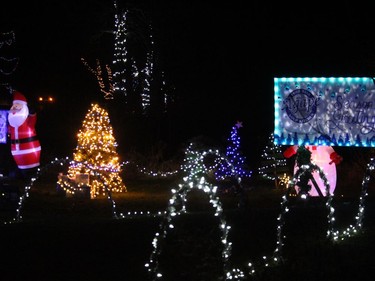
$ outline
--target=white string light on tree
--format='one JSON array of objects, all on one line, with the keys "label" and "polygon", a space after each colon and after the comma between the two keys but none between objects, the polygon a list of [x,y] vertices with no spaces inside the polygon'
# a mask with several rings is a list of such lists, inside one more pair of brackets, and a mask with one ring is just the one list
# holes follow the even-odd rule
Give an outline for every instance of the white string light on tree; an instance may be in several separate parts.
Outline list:
[{"label": "white string light on tree", "polygon": [[260,176],[264,179],[274,181],[276,189],[281,185],[285,185],[289,181],[289,177],[285,173],[290,169],[287,165],[286,160],[282,153],[281,149],[281,145],[275,144],[274,141],[274,135],[272,134],[268,137],[268,142],[265,147],[261,156],[262,158],[261,164],[258,170]]},{"label": "white string light on tree", "polygon": [[116,13],[115,14],[115,28],[114,35],[115,33],[114,58],[113,63],[114,69],[113,78],[114,92],[122,93],[125,97],[127,96],[126,81],[126,77],[127,49],[126,45],[127,39],[127,29],[126,24],[127,16],[127,12],[122,13],[118,13],[118,8],[117,1],[114,1],[114,5]]},{"label": "white string light on tree", "polygon": [[113,99],[114,89],[112,78],[112,71],[109,65],[106,64],[105,66],[107,73],[107,82],[108,86],[106,88],[106,83],[104,82],[103,73],[100,63],[100,62],[97,58],[96,63],[96,68],[95,70],[89,66],[87,62],[82,58],[81,59],[82,63],[86,66],[91,73],[94,74],[97,80],[100,90],[104,95],[104,99],[108,100],[109,99]]}]

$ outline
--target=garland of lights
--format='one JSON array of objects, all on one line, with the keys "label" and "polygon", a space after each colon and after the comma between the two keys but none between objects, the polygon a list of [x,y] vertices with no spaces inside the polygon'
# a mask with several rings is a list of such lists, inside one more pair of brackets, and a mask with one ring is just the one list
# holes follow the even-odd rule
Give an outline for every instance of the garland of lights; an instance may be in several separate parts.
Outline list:
[{"label": "garland of lights", "polygon": [[330,237],[332,241],[336,242],[341,241],[348,237],[350,237],[358,233],[362,230],[363,225],[362,224],[364,216],[365,204],[365,198],[367,197],[368,193],[368,187],[369,181],[371,177],[370,175],[371,173],[375,168],[375,159],[371,158],[369,163],[367,164],[367,168],[364,177],[362,181],[362,187],[360,197],[357,214],[355,217],[355,221],[356,221],[355,225],[349,225],[345,230],[339,231],[337,230],[332,233]]},{"label": "garland of lights", "polygon": [[[221,240],[223,244],[223,249],[222,256],[224,267],[226,271],[226,280],[244,280],[246,274],[253,276],[258,272],[252,262],[248,262],[248,267],[245,272],[236,267],[229,271],[228,261],[230,256],[231,244],[227,238],[231,227],[227,225],[223,215],[223,209],[219,197],[216,196],[217,187],[212,185],[207,182],[204,176],[212,167],[206,168],[203,162],[205,156],[211,154],[215,155],[223,160],[217,151],[199,152],[195,152],[191,150],[192,145],[190,145],[186,153],[185,163],[182,167],[184,171],[188,173],[187,177],[183,177],[183,183],[179,185],[178,189],[172,189],[172,197],[169,201],[168,209],[164,213],[164,219],[160,225],[161,231],[156,233],[152,243],[154,248],[149,261],[145,266],[152,275],[158,280],[162,280],[162,274],[159,267],[158,258],[161,252],[161,242],[166,236],[168,230],[173,232],[173,217],[187,212],[185,206],[187,193],[195,187],[209,194],[210,202],[216,210],[215,215],[220,218],[220,228],[222,233]],[[326,176],[320,167],[312,163],[300,166],[289,183],[289,188],[282,198],[281,205],[281,212],[278,217],[277,234],[277,245],[271,258],[263,257],[263,266],[268,267],[274,265],[278,265],[282,259],[282,251],[284,244],[285,237],[283,233],[283,227],[285,224],[285,215],[289,211],[288,204],[288,197],[290,192],[299,182],[302,176],[313,171],[318,171],[319,176],[323,179],[326,190],[327,198],[326,206],[329,212],[328,217],[328,225],[327,238],[334,242],[341,241],[358,233],[363,227],[362,223],[364,218],[365,200],[367,193],[371,173],[375,168],[375,161],[372,157],[368,165],[362,183],[362,187],[357,215],[355,216],[356,224],[340,232],[333,230],[334,216],[334,209],[332,206],[332,196],[329,191],[330,187]],[[22,221],[22,217],[21,212],[25,201],[29,196],[29,191],[39,177],[52,165],[58,164],[62,165],[70,159],[67,158],[53,160],[43,168],[38,168],[36,176],[31,178],[29,183],[25,185],[23,194],[19,199],[18,207],[16,211],[16,216],[10,221],[4,223],[9,224]],[[118,216],[116,210],[116,205],[111,195],[111,191],[107,187],[108,198],[112,203],[113,217],[115,219],[128,217],[124,215]],[[145,215],[149,216],[150,212],[139,212],[140,215]],[[183,208],[177,209],[178,204]],[[158,215],[163,215],[160,211]],[[89,166],[90,169],[94,167]]]},{"label": "garland of lights", "polygon": [[[277,245],[271,257],[262,256],[263,264],[259,269],[255,269],[254,263],[249,262],[247,271],[248,275],[252,276],[261,271],[261,267],[265,268],[278,265],[282,260],[282,251],[284,244],[285,236],[283,233],[283,227],[285,224],[285,216],[288,211],[289,213],[288,202],[288,197],[290,192],[299,181],[301,177],[314,171],[318,171],[320,177],[323,179],[326,190],[327,198],[326,206],[328,211],[328,217],[327,215],[328,222],[327,239],[336,242],[341,241],[348,237],[351,237],[356,234],[359,233],[363,226],[362,224],[364,216],[365,202],[365,198],[367,195],[368,185],[370,178],[370,174],[375,168],[375,160],[372,158],[370,162],[367,166],[366,172],[362,183],[362,187],[358,209],[358,213],[355,217],[356,222],[355,225],[351,225],[343,231],[334,230],[334,224],[335,220],[334,213],[335,211],[332,205],[333,196],[329,193],[330,187],[326,175],[320,167],[311,163],[307,165],[301,165],[290,182],[287,192],[282,197],[281,208],[281,212],[278,217],[277,234]],[[239,269],[235,269],[229,279],[232,280],[243,280],[244,272]]]},{"label": "garland of lights", "polygon": [[154,177],[167,177],[172,176],[180,172],[178,171],[180,170],[170,171],[153,171],[148,170],[144,167],[139,167],[137,164],[138,171],[146,175]]},{"label": "garland of lights", "polygon": [[[116,209],[116,205],[115,201],[112,196],[112,189],[108,187],[108,182],[103,176],[103,171],[108,173],[108,170],[105,166],[101,168],[90,164],[86,162],[78,163],[74,161],[70,161],[70,167],[77,167],[77,166],[86,168],[90,171],[89,174],[98,177],[98,181],[100,182],[104,189],[108,199],[111,203],[112,207],[112,212],[113,218],[119,218]],[[83,190],[84,185],[76,184],[69,180],[67,180],[62,177],[60,177],[57,182],[64,191],[64,192],[69,193],[73,195],[78,192],[81,193]],[[110,173],[114,171],[109,171]]]},{"label": "garland of lights", "polygon": [[[18,206],[16,210],[16,216],[9,221],[4,222],[4,224],[16,223],[17,222],[22,222],[22,216],[21,212],[25,201],[29,196],[29,191],[32,187],[37,179],[41,176],[52,166],[57,164],[62,165],[68,161],[71,165],[77,165],[76,161],[70,161],[68,156],[60,159],[56,159],[52,161],[47,165],[42,168],[38,168],[36,176],[31,178],[29,183],[24,186],[24,190],[23,195],[19,197]],[[161,216],[165,214],[165,212],[159,211],[155,213],[148,211],[129,212],[123,213],[118,213],[116,209],[116,203],[112,196],[112,192],[106,185],[104,180],[100,178],[102,171],[95,167],[86,163],[80,163],[80,165],[85,165],[89,169],[96,170],[95,176],[96,174],[102,182],[105,187],[107,198],[110,202],[112,206],[112,217],[116,219],[121,219],[138,217],[142,216],[153,217],[157,217]],[[64,180],[63,178],[59,178],[57,182],[64,191],[65,192],[73,195],[79,193],[83,192],[82,186],[78,186],[73,184],[68,180]],[[146,174],[150,175],[154,175],[163,176],[173,175],[175,173],[164,173],[160,172],[158,173],[155,172]],[[142,171],[146,170],[144,168]]]},{"label": "garland of lights", "polygon": [[[25,200],[29,197],[29,190],[31,189],[35,182],[50,166],[58,164],[62,165],[70,160],[68,157],[60,159],[56,159],[50,162],[50,164],[45,166],[42,168],[38,168],[35,176],[31,178],[29,183],[25,184],[23,194],[19,197],[18,206],[15,217],[8,221],[4,222],[4,224],[18,223],[22,221],[22,216],[21,212],[23,208]],[[116,219],[120,218],[126,218],[123,214],[118,215],[116,209],[116,205],[115,201],[112,197],[112,192],[107,186],[105,180],[101,179],[101,170],[96,174],[102,182],[105,187],[107,194],[107,199],[111,202],[112,206],[112,217]],[[82,188],[78,187],[69,186],[66,182],[59,178],[58,183],[65,191],[73,194],[77,192],[82,191]],[[94,168],[88,165],[86,166],[90,169]],[[128,212],[128,217],[132,216]],[[80,163],[83,165],[85,163]],[[149,212],[145,214],[150,214]],[[71,163],[75,161],[71,161]]]},{"label": "garland of lights", "polygon": [[[191,143],[185,152],[184,164],[181,167],[183,171],[187,173],[187,176],[183,178],[183,183],[179,184],[178,189],[172,189],[172,196],[169,202],[165,215],[160,225],[160,231],[156,233],[152,242],[153,250],[148,261],[145,266],[150,275],[156,280],[162,280],[163,275],[160,268],[158,259],[162,251],[163,242],[166,238],[168,231],[173,231],[174,227],[173,222],[173,218],[182,214],[187,213],[186,206],[186,199],[189,192],[196,188],[204,192],[209,195],[209,201],[215,209],[214,216],[220,219],[221,240],[223,248],[222,253],[222,261],[225,274],[228,278],[235,275],[240,276],[243,274],[236,269],[230,270],[228,262],[231,254],[231,242],[228,241],[228,235],[231,228],[226,222],[223,213],[223,208],[219,197],[216,195],[217,187],[207,182],[205,175],[211,170],[215,168],[218,164],[208,168],[204,163],[205,156],[213,155],[220,159],[221,162],[226,159],[220,155],[218,151],[212,151],[212,150],[200,152],[192,149],[194,145]],[[235,167],[231,165],[230,161],[226,160],[234,173]],[[241,184],[241,178],[237,176],[238,183]]]},{"label": "garland of lights", "polygon": [[327,191],[328,197],[327,203],[326,205],[329,211],[330,211],[328,216],[329,220],[330,230],[327,232],[329,237],[332,233],[332,224],[334,220],[333,216],[334,210],[331,205],[332,198],[329,192],[329,184],[327,179],[322,169],[318,166],[314,164],[310,163],[310,165],[301,165],[290,182],[286,194],[282,197],[281,208],[281,212],[277,218],[278,222],[277,229],[277,238],[276,247],[271,257],[263,256],[262,258],[262,262],[257,264],[257,268],[253,262],[248,262],[247,269],[243,271],[238,268],[227,274],[227,280],[242,280],[247,275],[253,277],[259,272],[260,272],[265,268],[279,265],[283,259],[282,252],[284,244],[285,236],[283,233],[283,227],[285,224],[285,215],[289,210],[287,205],[288,201],[288,196],[290,192],[294,187],[306,173],[311,173],[314,171],[318,171],[319,175],[323,180]]},{"label": "garland of lights", "polygon": [[[116,203],[112,196],[111,187],[109,189],[105,179],[102,178],[102,173],[105,169],[100,169],[87,163],[79,163],[79,165],[84,166],[90,170],[91,170],[90,174],[95,174],[99,179],[102,183],[105,189],[107,196],[108,201],[112,204],[112,217],[116,219],[120,219],[139,217],[141,216],[154,217],[162,216],[165,212],[158,211],[160,212],[153,213],[149,211],[145,211],[131,212],[129,211],[125,213],[118,213],[116,209]],[[68,193],[73,195],[77,193],[81,193],[83,191],[83,187],[73,183],[66,177],[59,177],[57,184],[63,189],[65,193]],[[74,161],[70,161],[70,165],[76,166],[78,164]]]},{"label": "garland of lights", "polygon": [[28,199],[29,195],[29,191],[34,184],[37,179],[52,165],[59,164],[61,165],[69,159],[67,158],[63,159],[56,159],[50,162],[50,164],[45,166],[44,168],[38,168],[35,176],[30,178],[30,181],[24,186],[24,190],[23,194],[19,197],[18,206],[16,210],[16,215],[10,221],[4,222],[4,224],[8,224],[21,222],[23,218],[22,217],[21,211],[23,210],[24,203],[27,197]]},{"label": "garland of lights", "polygon": [[[23,195],[19,199],[18,208],[16,211],[17,216],[9,222],[5,222],[5,224],[9,223],[22,221],[21,211],[25,200],[29,196],[28,191],[30,190],[34,183],[49,166],[57,164],[62,165],[68,161],[71,167],[83,166],[90,170],[90,174],[97,176],[102,183],[108,200],[112,203],[112,214],[113,218],[131,218],[143,216],[152,217],[157,217],[165,215],[166,211],[160,211],[153,213],[149,211],[145,211],[118,213],[116,209],[116,203],[112,196],[112,192],[107,186],[105,181],[101,177],[102,172],[113,172],[105,166],[102,167],[93,165],[86,162],[70,161],[68,157],[61,159],[56,159],[42,169],[38,169],[36,177],[32,178],[30,183],[25,185],[24,189],[25,191]],[[65,193],[73,195],[78,194],[83,192],[83,185],[77,185],[67,177],[59,177],[57,183],[62,188]],[[156,177],[164,177],[173,176],[180,172],[179,170],[170,172],[152,171],[148,171],[144,166],[143,168],[136,165],[140,172],[146,175]],[[120,166],[128,164],[130,162],[124,162]]]}]

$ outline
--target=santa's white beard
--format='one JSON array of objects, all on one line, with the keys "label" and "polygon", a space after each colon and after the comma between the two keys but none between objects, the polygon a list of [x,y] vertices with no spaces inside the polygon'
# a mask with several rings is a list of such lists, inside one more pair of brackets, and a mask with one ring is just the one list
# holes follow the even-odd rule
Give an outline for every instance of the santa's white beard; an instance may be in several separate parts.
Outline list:
[{"label": "santa's white beard", "polygon": [[22,125],[25,121],[27,118],[29,114],[29,111],[27,105],[25,105],[18,111],[9,110],[8,118],[9,124],[13,127],[18,127]]}]

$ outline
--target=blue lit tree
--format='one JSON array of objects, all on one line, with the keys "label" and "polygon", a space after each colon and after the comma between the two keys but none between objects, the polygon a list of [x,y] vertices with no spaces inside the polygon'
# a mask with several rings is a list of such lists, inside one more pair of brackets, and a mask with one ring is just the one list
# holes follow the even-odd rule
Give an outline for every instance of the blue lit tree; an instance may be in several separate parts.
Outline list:
[{"label": "blue lit tree", "polygon": [[226,149],[226,157],[228,161],[221,162],[216,172],[215,171],[215,176],[217,180],[223,180],[234,177],[246,178],[250,178],[253,172],[247,169],[246,170],[245,158],[242,154],[240,148],[240,138],[238,134],[238,130],[242,127],[242,122],[237,121],[237,122],[232,128],[230,135],[228,139],[228,145]]}]

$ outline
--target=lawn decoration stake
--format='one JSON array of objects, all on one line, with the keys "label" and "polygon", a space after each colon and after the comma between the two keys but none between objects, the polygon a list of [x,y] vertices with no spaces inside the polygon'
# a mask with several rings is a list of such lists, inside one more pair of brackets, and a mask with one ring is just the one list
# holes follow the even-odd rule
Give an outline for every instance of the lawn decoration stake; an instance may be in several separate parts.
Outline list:
[{"label": "lawn decoration stake", "polygon": [[11,139],[11,152],[16,163],[19,169],[26,170],[40,166],[40,159],[41,147],[35,130],[36,118],[36,113],[30,114],[25,96],[17,91],[13,91],[13,104],[8,115],[10,137]]}]

